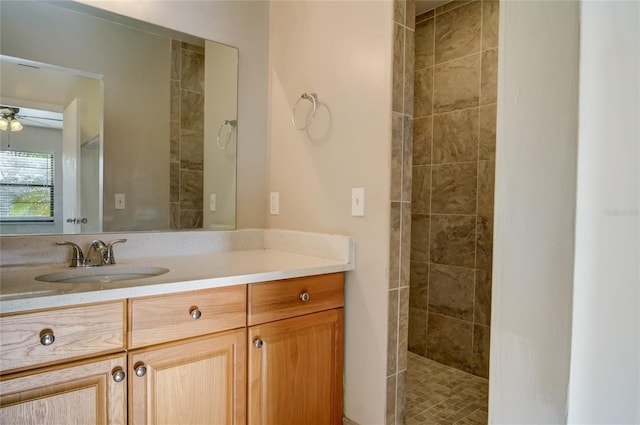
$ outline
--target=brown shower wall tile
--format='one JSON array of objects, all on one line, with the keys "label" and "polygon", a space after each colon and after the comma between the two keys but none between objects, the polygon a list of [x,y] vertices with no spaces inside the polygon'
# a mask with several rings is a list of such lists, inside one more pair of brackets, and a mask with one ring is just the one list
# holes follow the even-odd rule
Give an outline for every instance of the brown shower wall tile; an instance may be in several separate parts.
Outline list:
[{"label": "brown shower wall tile", "polygon": [[480,94],[479,89],[480,67],[481,54],[480,53],[457,59],[434,66],[433,99],[433,109],[435,113],[442,113],[471,107],[478,106]]},{"label": "brown shower wall tile", "polygon": [[477,216],[476,259],[476,267],[482,269],[491,270],[492,264],[493,240],[493,216]]},{"label": "brown shower wall tile", "polygon": [[407,369],[407,352],[406,348],[408,344],[408,333],[409,299],[409,287],[399,288],[399,314],[398,321],[397,366],[397,371],[401,372]]},{"label": "brown shower wall tile", "polygon": [[403,141],[404,117],[399,113],[394,112],[392,115],[392,129],[391,152],[391,164],[390,199],[393,201],[401,201],[403,161]]},{"label": "brown shower wall tile", "polygon": [[180,206],[181,210],[202,210],[203,173],[200,171],[181,170],[180,171]]},{"label": "brown shower wall tile", "polygon": [[427,165],[431,165],[432,135],[432,116],[413,119],[413,166]]},{"label": "brown shower wall tile", "polygon": [[177,229],[179,228],[180,220],[180,216],[179,203],[177,202],[171,202],[170,205],[170,221],[169,225],[170,229]]},{"label": "brown shower wall tile", "polygon": [[431,264],[429,268],[429,311],[432,312],[468,321],[473,321],[474,295],[474,269],[435,264]]},{"label": "brown shower wall tile", "polygon": [[184,169],[196,171],[203,171],[204,155],[204,133],[187,130],[182,130],[180,138],[180,165],[181,169]]},{"label": "brown shower wall tile", "polygon": [[386,412],[385,425],[396,425],[396,389],[397,387],[396,382],[397,378],[395,374],[391,376],[387,377],[386,387],[387,391],[386,404]]},{"label": "brown shower wall tile", "polygon": [[433,18],[416,24],[415,37],[415,69],[418,70],[433,66],[434,60],[434,41],[435,21]]},{"label": "brown shower wall tile", "polygon": [[202,228],[203,223],[202,216],[202,210],[194,210],[180,209],[180,229],[191,229]]},{"label": "brown shower wall tile", "polygon": [[435,11],[436,15],[440,15],[448,11],[452,10],[468,3],[471,1],[479,1],[477,0],[453,0],[440,6],[435,9]]},{"label": "brown shower wall tile", "polygon": [[403,202],[401,205],[401,223],[400,246],[400,287],[408,287],[410,282],[410,269],[411,249],[412,205],[408,202]]},{"label": "brown shower wall tile", "polygon": [[411,202],[412,180],[413,148],[413,120],[408,116],[404,116],[403,125],[403,136],[402,167],[402,189],[401,200],[404,202]]},{"label": "brown shower wall tile", "polygon": [[488,326],[474,325],[473,347],[472,368],[472,373],[485,378],[489,378],[489,365],[490,343],[490,329]]},{"label": "brown shower wall tile", "polygon": [[411,262],[410,289],[410,307],[425,310],[427,310],[429,301],[428,297],[429,283],[429,263],[425,263]]},{"label": "brown shower wall tile", "polygon": [[396,373],[397,369],[398,336],[398,322],[399,294],[399,290],[396,289],[389,291],[388,312],[388,330],[387,353],[387,376],[390,376]]},{"label": "brown shower wall tile", "polygon": [[434,263],[473,268],[475,261],[475,243],[476,221],[475,216],[439,215],[431,215],[431,224],[430,261]]},{"label": "brown shower wall tile", "polygon": [[432,9],[427,11],[420,14],[421,15],[416,16],[416,25],[419,23],[423,22],[428,19],[434,18],[435,15],[435,11],[436,10]]},{"label": "brown shower wall tile", "polygon": [[478,155],[480,160],[495,160],[496,132],[496,104],[485,106],[479,108],[479,144],[478,148],[479,150]]},{"label": "brown shower wall tile", "polygon": [[457,8],[436,18],[435,39],[435,63],[438,64],[450,60],[462,57],[474,53],[479,52],[481,47],[481,24],[482,2],[472,2]]},{"label": "brown shower wall tile", "polygon": [[498,48],[498,29],[499,1],[485,0],[481,3],[483,4],[482,18],[483,16],[482,25],[482,46],[483,50],[494,48]]},{"label": "brown shower wall tile", "polygon": [[180,86],[180,82],[175,80],[170,80],[170,121],[180,121],[181,94]]},{"label": "brown shower wall tile", "polygon": [[490,325],[491,317],[491,300],[492,278],[492,274],[490,270],[482,269],[476,269],[474,311],[474,324]]},{"label": "brown shower wall tile", "polygon": [[466,214],[476,214],[476,206],[477,166],[476,162],[465,162],[463,163],[452,163],[432,166],[432,178],[431,213]]},{"label": "brown shower wall tile", "polygon": [[394,6],[394,23],[404,25],[405,21],[406,13],[406,2],[403,0],[394,0],[393,4]]},{"label": "brown shower wall tile", "polygon": [[182,130],[191,130],[200,132],[204,132],[204,95],[198,93],[182,90],[180,94],[181,113],[180,114],[180,124]]},{"label": "brown shower wall tile", "polygon": [[413,166],[412,191],[412,212],[418,214],[427,214],[430,212],[431,190],[431,166]]},{"label": "brown shower wall tile", "polygon": [[192,91],[199,93],[204,93],[204,54],[189,50],[183,49],[181,53],[181,89]]},{"label": "brown shower wall tile", "polygon": [[205,50],[203,46],[198,46],[190,43],[184,42],[181,43],[181,48],[184,49],[193,51],[202,54],[206,53],[205,52]]},{"label": "brown shower wall tile", "polygon": [[443,163],[467,161],[476,161],[478,157],[478,140],[479,108],[472,108],[433,116],[433,163]]},{"label": "brown shower wall tile", "polygon": [[413,30],[405,29],[404,60],[405,60],[404,67],[404,115],[413,115],[414,103],[414,67],[415,34]]},{"label": "brown shower wall tile", "polygon": [[469,322],[429,312],[428,317],[427,350],[427,357],[438,362],[467,371],[471,370],[472,360],[472,352],[473,324]]},{"label": "brown shower wall tile", "polygon": [[180,41],[171,39],[171,63],[170,80],[180,80],[180,75],[181,45]]},{"label": "brown shower wall tile", "polygon": [[415,74],[414,87],[414,117],[424,117],[432,114],[433,94],[433,68],[430,67],[422,70],[418,70]]},{"label": "brown shower wall tile", "polygon": [[411,261],[420,262],[424,263],[429,262],[429,244],[430,222],[430,216],[421,214],[412,214],[411,241]]},{"label": "brown shower wall tile", "polygon": [[179,185],[180,181],[180,168],[179,163],[175,162],[170,162],[170,202],[179,202],[180,193],[180,189]]},{"label": "brown shower wall tile", "polygon": [[405,25],[409,28],[413,30],[415,30],[415,24],[416,4],[416,0],[406,0],[405,13]]},{"label": "brown shower wall tile", "polygon": [[409,325],[408,346],[408,350],[419,355],[423,356],[427,355],[426,337],[427,333],[427,311],[422,309],[410,308],[409,313]]},{"label": "brown shower wall tile", "polygon": [[401,203],[397,202],[391,202],[390,209],[390,243],[389,250],[390,254],[389,275],[389,288],[391,289],[399,287],[400,267],[400,256],[401,220]]},{"label": "brown shower wall tile", "polygon": [[488,376],[489,332],[491,313],[491,297],[494,179],[495,171],[497,59],[499,3],[487,0],[456,0],[418,17],[415,35],[415,57],[412,196],[411,202],[412,214],[408,347],[411,351],[448,365],[483,376]]},{"label": "brown shower wall tile", "polygon": [[486,216],[493,215],[494,199],[495,161],[479,161],[478,166],[478,215],[482,215]]},{"label": "brown shower wall tile", "polygon": [[170,124],[170,162],[179,162],[180,158],[180,128],[179,122],[171,121]]},{"label": "brown shower wall tile", "polygon": [[403,27],[398,24],[394,24],[394,49],[393,60],[392,111],[402,113],[404,105],[403,99],[404,89],[403,81],[404,79],[404,36],[405,32]]},{"label": "brown shower wall tile", "polygon": [[497,48],[493,50],[489,50],[482,53],[481,87],[480,105],[484,105],[496,103],[497,99],[497,76],[498,54]]}]

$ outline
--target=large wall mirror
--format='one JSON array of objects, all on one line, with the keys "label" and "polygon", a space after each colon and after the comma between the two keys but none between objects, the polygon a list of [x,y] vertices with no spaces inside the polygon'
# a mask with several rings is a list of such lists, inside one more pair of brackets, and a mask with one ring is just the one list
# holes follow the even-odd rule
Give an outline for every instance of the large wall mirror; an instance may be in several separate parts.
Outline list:
[{"label": "large wall mirror", "polygon": [[236,186],[238,52],[235,48],[72,2],[1,1],[0,25],[0,234],[88,233],[196,229],[229,230],[235,228]]}]

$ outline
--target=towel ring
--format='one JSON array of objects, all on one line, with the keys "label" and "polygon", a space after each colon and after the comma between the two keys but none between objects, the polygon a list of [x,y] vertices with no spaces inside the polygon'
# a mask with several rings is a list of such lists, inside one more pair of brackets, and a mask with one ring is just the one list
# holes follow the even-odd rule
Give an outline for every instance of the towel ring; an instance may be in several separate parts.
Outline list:
[{"label": "towel ring", "polygon": [[[217,138],[217,144],[218,148],[222,150],[226,149],[230,142],[231,136],[233,130],[237,125],[237,120],[224,120],[220,127],[218,131]],[[221,143],[221,133],[224,128],[228,128],[226,140],[223,146]]]},{"label": "towel ring", "polygon": [[[309,93],[304,92],[298,99],[294,105],[291,119],[293,127],[297,130],[302,131],[306,130],[310,126],[314,119],[316,114],[318,97],[316,93]],[[298,127],[296,121],[296,111],[298,104],[303,98],[312,102],[313,108],[311,112],[307,117],[304,127]]]}]

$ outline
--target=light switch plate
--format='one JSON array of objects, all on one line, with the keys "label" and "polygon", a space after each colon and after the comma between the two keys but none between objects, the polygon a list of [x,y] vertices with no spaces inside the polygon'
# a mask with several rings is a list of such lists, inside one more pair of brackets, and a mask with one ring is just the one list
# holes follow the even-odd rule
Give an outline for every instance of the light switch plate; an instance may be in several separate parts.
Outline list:
[{"label": "light switch plate", "polygon": [[358,188],[352,188],[352,195],[351,204],[352,216],[359,216],[357,217],[365,216],[365,190],[362,186]]},{"label": "light switch plate", "polygon": [[271,192],[270,195],[270,214],[273,215],[279,215],[279,192]]},{"label": "light switch plate", "polygon": [[210,204],[209,209],[210,207],[210,212],[215,212],[216,210],[217,205],[216,204],[216,194],[210,194]]},{"label": "light switch plate", "polygon": [[125,209],[125,194],[115,194],[115,209],[117,210],[121,210]]}]

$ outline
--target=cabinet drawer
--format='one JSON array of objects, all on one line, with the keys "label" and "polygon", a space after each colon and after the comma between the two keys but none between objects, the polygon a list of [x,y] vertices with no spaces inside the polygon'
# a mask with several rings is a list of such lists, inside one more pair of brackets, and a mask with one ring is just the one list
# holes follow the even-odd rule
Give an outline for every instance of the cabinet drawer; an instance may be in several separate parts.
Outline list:
[{"label": "cabinet drawer", "polygon": [[132,299],[129,300],[129,348],[133,348],[151,345],[246,326],[246,285],[231,286],[183,293]]},{"label": "cabinet drawer", "polygon": [[248,326],[335,308],[344,306],[344,276],[342,272],[333,274],[322,275],[268,282],[249,285],[248,292],[249,303],[248,308]]},{"label": "cabinet drawer", "polygon": [[[81,306],[38,312],[25,313],[0,317],[1,355],[0,363],[2,372],[19,370],[38,365],[50,364],[62,361],[80,358],[101,353],[112,352],[124,349],[125,323],[125,309],[123,300],[118,302]],[[49,345],[44,345],[47,332],[53,334],[53,342]]]}]

